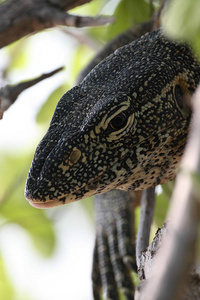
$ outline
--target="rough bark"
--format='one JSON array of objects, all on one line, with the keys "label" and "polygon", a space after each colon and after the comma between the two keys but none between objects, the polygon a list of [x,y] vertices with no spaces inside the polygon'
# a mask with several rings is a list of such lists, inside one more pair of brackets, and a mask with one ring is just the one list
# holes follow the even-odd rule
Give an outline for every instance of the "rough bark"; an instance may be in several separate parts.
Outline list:
[{"label": "rough bark", "polygon": [[[193,98],[193,117],[190,135],[188,141],[182,163],[180,172],[177,177],[175,188],[173,192],[171,204],[168,216],[170,221],[165,235],[160,241],[159,238],[152,243],[150,253],[148,251],[141,256],[141,265],[139,273],[142,278],[149,279],[137,295],[136,300],[183,300],[200,299],[199,278],[198,272],[189,273],[195,261],[196,253],[196,249],[198,238],[198,230],[200,218],[200,202],[199,185],[200,163],[200,137],[199,133],[200,123],[200,88],[199,86]],[[191,287],[187,285],[188,279],[188,275]]]},{"label": "rough bark", "polygon": [[65,12],[75,7],[91,1],[92,0],[47,0],[43,1],[39,0],[10,0],[0,5],[0,48],[4,47],[17,40],[27,35],[32,34],[41,30],[48,28],[54,27],[58,25],[64,25],[77,27],[92,26],[97,26],[105,24],[113,21],[113,18],[105,17],[90,17],[78,16],[72,15]]},{"label": "rough bark", "polygon": [[[141,281],[136,291],[135,296],[135,300],[139,300],[143,299],[144,293],[146,293],[146,286],[151,283],[151,285],[153,280],[152,277],[152,270],[157,260],[159,253],[164,241],[168,234],[168,228],[167,226],[169,222],[166,222],[161,229],[158,230],[155,237],[153,241],[142,254],[140,258],[140,267],[138,271],[138,275]],[[183,294],[181,300],[200,300],[200,271],[198,266],[194,264],[191,269],[187,277],[185,286],[184,287]],[[168,285],[167,288],[171,290],[171,286]],[[145,299],[150,299],[147,295]],[[162,297],[159,299],[164,299],[164,296]],[[159,270],[157,275],[159,277]],[[175,264],[174,268],[177,266]],[[167,247],[167,245],[164,246]],[[172,298],[167,298],[170,299]]]}]

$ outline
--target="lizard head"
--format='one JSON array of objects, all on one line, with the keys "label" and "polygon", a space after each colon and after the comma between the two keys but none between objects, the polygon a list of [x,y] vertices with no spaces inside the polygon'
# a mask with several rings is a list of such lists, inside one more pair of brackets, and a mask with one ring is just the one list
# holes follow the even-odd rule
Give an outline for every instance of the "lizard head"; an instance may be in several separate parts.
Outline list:
[{"label": "lizard head", "polygon": [[43,208],[60,205],[81,199],[96,194],[103,193],[115,188],[139,190],[165,182],[174,178],[182,155],[189,127],[191,112],[184,100],[191,96],[195,89],[200,77],[200,68],[187,46],[170,41],[159,31],[147,34],[137,41],[121,48],[97,65],[81,83],[66,93],[58,103],[48,130],[46,134],[38,146],[30,169],[26,185],[25,195],[30,204],[39,208]]}]

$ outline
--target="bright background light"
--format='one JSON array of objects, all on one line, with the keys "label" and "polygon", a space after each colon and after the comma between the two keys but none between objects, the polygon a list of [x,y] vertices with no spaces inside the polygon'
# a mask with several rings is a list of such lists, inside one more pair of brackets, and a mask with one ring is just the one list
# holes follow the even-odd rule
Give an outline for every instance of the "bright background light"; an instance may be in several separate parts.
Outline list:
[{"label": "bright background light", "polygon": [[[46,213],[53,217],[57,240],[55,251],[51,257],[43,258],[33,246],[30,236],[19,226],[12,224],[0,227],[0,254],[3,258],[8,276],[17,291],[12,300],[83,300],[92,300],[91,276],[92,258],[95,237],[94,226],[94,221],[81,206],[80,201],[66,206],[48,209]],[[0,154],[4,152],[19,154],[34,150],[47,129],[35,123],[35,116],[50,94],[63,83],[67,83],[71,86],[75,85],[74,57],[79,42],[58,29],[50,29],[24,39],[22,51],[27,50],[24,58],[25,62],[23,69],[13,68],[8,74],[7,78],[10,84],[33,78],[62,66],[65,66],[65,70],[39,83],[23,92],[5,114],[0,122]],[[109,0],[100,13],[112,15],[120,0]],[[3,48],[0,52],[0,70],[4,69],[9,63],[9,52]],[[87,64],[86,59],[94,54],[93,50],[88,50],[89,54],[85,50],[85,55],[81,57],[81,64]],[[22,193],[22,201],[26,201]]]},{"label": "bright background light", "polygon": [[[92,256],[94,240],[94,226],[92,221],[88,217],[87,213],[81,208],[79,203],[73,203],[65,207],[61,207],[49,210],[48,214],[55,214],[55,224],[57,240],[57,244],[55,252],[51,258],[43,258],[33,247],[30,239],[23,229],[12,224],[2,228],[0,234],[1,254],[5,263],[8,274],[17,291],[14,300],[19,300],[26,299],[27,295],[34,300],[53,300],[57,299],[62,300],[70,299],[75,300],[81,300],[92,299],[91,282],[91,272]],[[67,66],[67,69],[54,76],[39,83],[23,92],[5,114],[0,122],[0,150],[19,153],[25,149],[35,148],[44,133],[44,129],[39,126],[35,126],[35,116],[42,104],[52,92],[63,82],[70,82],[70,61],[73,55],[73,47],[76,43],[73,39],[55,30],[44,32],[30,38],[27,44],[29,51],[28,63],[25,70],[21,71],[12,72],[10,80],[13,83],[36,77],[43,73],[49,72],[61,66]],[[0,51],[0,61],[6,61],[7,57],[6,50]]]}]

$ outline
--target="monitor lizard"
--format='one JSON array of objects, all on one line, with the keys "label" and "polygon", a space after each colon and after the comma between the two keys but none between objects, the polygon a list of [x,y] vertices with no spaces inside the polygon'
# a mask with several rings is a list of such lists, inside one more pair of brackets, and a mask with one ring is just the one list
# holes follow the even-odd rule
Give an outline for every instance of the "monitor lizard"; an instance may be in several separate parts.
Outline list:
[{"label": "monitor lizard", "polygon": [[[131,275],[131,271],[137,271],[136,258],[136,246],[135,217],[135,208],[140,204],[142,191],[124,191],[115,189],[102,194],[94,195],[93,202],[96,226],[95,225],[96,236],[93,254],[92,275],[92,287],[94,300],[99,300],[102,291],[106,299],[119,299],[119,289],[127,299],[134,299],[135,290]],[[152,31],[155,26],[156,15],[147,22],[135,25],[114,38],[101,49],[91,61],[80,73],[77,80],[78,85],[94,67],[101,61],[112,53],[118,48],[136,40],[146,33]]]},{"label": "monitor lizard", "polygon": [[70,90],[59,101],[47,132],[37,148],[29,173],[26,185],[25,195],[30,204],[38,208],[45,208],[60,205],[85,198],[89,196],[101,194],[114,189],[129,190],[140,190],[166,182],[174,178],[179,166],[188,134],[191,116],[191,112],[188,101],[195,90],[200,78],[200,68],[199,63],[187,45],[168,39],[160,29],[145,35],[134,42],[120,48],[97,65],[85,78],[81,83]]}]

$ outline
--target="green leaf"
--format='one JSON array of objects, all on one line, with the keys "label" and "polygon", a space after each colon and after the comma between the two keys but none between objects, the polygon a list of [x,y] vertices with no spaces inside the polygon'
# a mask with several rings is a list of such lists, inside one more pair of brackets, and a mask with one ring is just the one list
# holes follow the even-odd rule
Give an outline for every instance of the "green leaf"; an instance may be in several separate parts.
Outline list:
[{"label": "green leaf", "polygon": [[167,201],[169,201],[171,198],[174,187],[175,182],[173,181],[171,181],[167,183],[162,185],[161,188],[162,186],[163,193]]},{"label": "green leaf", "polygon": [[166,221],[166,217],[170,202],[170,200],[172,193],[174,185],[174,183],[175,182],[171,181],[166,184],[163,184],[162,187],[162,193],[156,196],[156,201],[154,217],[154,222],[156,225],[156,227],[162,227],[164,222]]},{"label": "green leaf", "polygon": [[77,77],[80,72],[90,61],[93,55],[94,55],[94,51],[89,48],[88,47],[84,45],[80,45],[76,50],[74,53],[74,57],[73,57],[71,74],[72,78],[72,81],[75,82]]},{"label": "green leaf", "polygon": [[98,47],[102,47],[106,44],[104,43],[110,40],[109,39],[107,36],[107,30],[109,26],[110,25],[104,25],[106,26],[96,27],[90,27],[88,30],[88,34],[90,37],[91,38],[100,46]]},{"label": "green leaf", "polygon": [[70,9],[70,13],[81,15],[85,15],[96,16],[107,2],[107,0],[94,0],[90,2],[83,5],[77,7],[71,10]]},{"label": "green leaf", "polygon": [[138,23],[141,23],[146,21],[150,18],[151,14],[151,9],[149,4],[144,0],[121,0],[117,7],[115,11],[114,16],[116,18],[116,22],[113,24],[109,25],[107,32],[107,39],[110,39],[114,37],[132,26]]},{"label": "green leaf", "polygon": [[136,207],[134,213],[135,211],[135,217],[134,215],[135,219],[135,229],[137,233],[139,224],[140,216],[140,206],[138,206]]},{"label": "green leaf", "polygon": [[168,201],[166,196],[164,192],[160,194],[156,197],[156,203],[154,217],[154,221],[157,227],[161,228],[166,220],[166,216],[169,206],[169,201]]},{"label": "green leaf", "polygon": [[89,217],[92,221],[94,224],[94,214],[93,201],[93,197],[89,197],[80,201],[80,205],[84,208],[87,213]]},{"label": "green leaf", "polygon": [[5,223],[14,223],[19,225],[26,230],[30,237],[31,237],[34,244],[38,251],[45,256],[50,256],[54,249],[55,243],[55,239],[53,227],[51,220],[47,218],[44,211],[36,209],[30,206],[28,202],[22,197],[23,193],[23,189],[21,187],[15,191],[12,196],[4,201],[1,206],[1,215],[0,217],[7,221]]},{"label": "green leaf", "polygon": [[118,288],[119,299],[122,300],[126,300],[127,299],[124,294],[122,290]]},{"label": "green leaf", "polygon": [[7,223],[14,223],[24,228],[32,240],[35,246],[40,253],[46,256],[51,255],[54,249],[55,243],[55,235],[52,220],[46,216],[45,211],[33,208],[24,198],[24,188],[26,179],[32,156],[23,154],[20,156],[10,157],[9,155],[1,153],[1,158],[4,163],[1,164],[1,171],[0,178],[3,188],[0,195],[0,221],[5,227]]},{"label": "green leaf", "polygon": [[6,273],[5,267],[1,255],[0,256],[0,298],[2,299],[9,300],[13,300],[14,291]]},{"label": "green leaf", "polygon": [[140,281],[140,280],[137,273],[136,273],[132,271],[131,273],[131,277],[135,287],[137,287],[139,285]]},{"label": "green leaf", "polygon": [[41,107],[39,111],[36,116],[36,122],[39,124],[49,123],[51,119],[54,112],[56,106],[58,102],[61,97],[69,88],[67,85],[62,85],[52,92],[45,102]]},{"label": "green leaf", "polygon": [[29,40],[25,39],[14,42],[6,48],[6,51],[8,51],[10,57],[10,61],[8,66],[6,70],[7,73],[11,71],[13,72],[13,69],[18,69],[20,70],[24,68],[27,64],[29,60],[29,53],[30,49],[29,47],[30,45]]},{"label": "green leaf", "polygon": [[163,20],[163,24],[169,34],[176,38],[182,39],[188,41],[192,43],[195,50],[200,54],[200,20],[199,16],[200,6],[200,0],[176,0],[171,2],[171,4],[165,14]]},{"label": "green leaf", "polygon": [[200,174],[196,172],[192,172],[191,174],[193,183],[196,191],[199,196],[200,194]]}]

